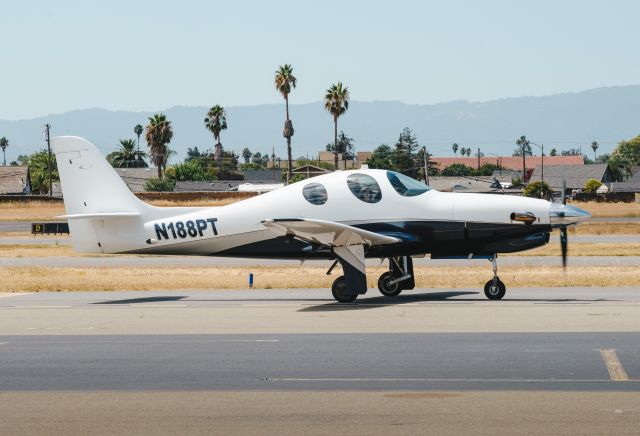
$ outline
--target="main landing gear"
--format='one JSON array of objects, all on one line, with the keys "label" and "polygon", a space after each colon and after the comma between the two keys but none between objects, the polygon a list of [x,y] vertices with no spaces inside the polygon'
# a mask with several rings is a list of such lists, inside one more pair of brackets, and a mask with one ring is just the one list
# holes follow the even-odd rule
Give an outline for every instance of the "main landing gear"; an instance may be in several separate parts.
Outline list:
[{"label": "main landing gear", "polygon": [[402,257],[395,257],[389,258],[389,270],[381,275],[378,281],[378,288],[382,295],[389,297],[394,297],[398,295],[404,290],[414,289],[415,283],[413,272],[413,264],[411,256],[404,256]]},{"label": "main landing gear", "polygon": [[358,294],[356,293],[350,292],[347,286],[347,282],[344,276],[340,276],[336,279],[335,279],[332,285],[332,293],[335,300],[341,303],[351,303],[356,300]]},{"label": "main landing gear", "polygon": [[499,300],[503,298],[506,292],[506,288],[503,282],[499,278],[497,274],[497,254],[493,254],[495,255],[490,259],[492,263],[494,277],[487,282],[484,287],[484,292],[487,298],[491,300]]}]

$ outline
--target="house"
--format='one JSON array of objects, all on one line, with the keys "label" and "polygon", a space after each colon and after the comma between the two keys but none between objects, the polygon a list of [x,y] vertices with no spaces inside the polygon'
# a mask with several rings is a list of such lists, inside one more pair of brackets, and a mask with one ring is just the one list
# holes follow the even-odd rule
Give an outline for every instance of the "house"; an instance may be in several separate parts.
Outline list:
[{"label": "house", "polygon": [[157,178],[157,169],[153,168],[114,168],[114,169],[126,184],[132,192],[144,192],[144,186],[147,180],[153,178]]},{"label": "house", "polygon": [[312,165],[304,165],[297,168],[292,169],[292,175],[294,176],[298,175],[302,175],[306,178],[314,177],[320,175],[326,174],[331,172],[331,171]]},{"label": "house", "polygon": [[31,184],[29,168],[26,166],[0,166],[0,195],[20,195],[31,194]]},{"label": "house", "polygon": [[[611,184],[614,180],[613,175],[606,164],[572,165],[562,165],[548,166],[545,158],[544,175],[544,180],[554,191],[561,191],[564,181],[567,190],[579,190],[584,189],[585,184],[589,179],[594,179],[606,184]],[[530,183],[540,181],[542,176],[542,167],[538,165],[535,169],[529,181]]]},{"label": "house", "polygon": [[623,182],[614,182],[610,183],[609,188],[609,192],[629,192],[640,193],[640,167],[632,167],[631,171],[632,175],[630,178]]},{"label": "house", "polygon": [[503,193],[502,187],[497,180],[492,177],[457,177],[435,176],[429,176],[429,186],[439,191],[448,192],[490,193],[495,192]]},{"label": "house", "polygon": [[[484,164],[488,164],[497,165],[509,170],[523,171],[523,160],[521,156],[505,156],[501,157],[495,156],[484,156],[479,158],[477,157],[431,157],[429,162],[438,166],[440,171],[447,167],[454,164],[462,164],[475,169]],[[544,156],[545,173],[547,166],[568,165],[573,165],[580,166],[584,165],[583,157],[579,155],[573,156]],[[533,169],[542,164],[542,156],[526,156],[525,165],[526,169]]]}]

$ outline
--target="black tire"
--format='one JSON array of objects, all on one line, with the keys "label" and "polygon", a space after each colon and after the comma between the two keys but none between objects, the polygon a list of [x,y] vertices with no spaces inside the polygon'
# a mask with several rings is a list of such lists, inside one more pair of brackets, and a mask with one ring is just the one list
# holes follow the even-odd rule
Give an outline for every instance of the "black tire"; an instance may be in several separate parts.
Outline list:
[{"label": "black tire", "polygon": [[403,291],[399,283],[396,283],[392,285],[388,284],[392,279],[391,273],[387,271],[381,275],[378,281],[378,288],[382,295],[389,297],[394,297],[398,295]]},{"label": "black tire", "polygon": [[495,288],[494,285],[494,280],[492,279],[486,283],[484,288],[484,292],[487,298],[491,300],[499,300],[503,298],[506,292],[506,288],[503,282],[497,279]]},{"label": "black tire", "polygon": [[357,297],[357,293],[350,293],[347,287],[346,279],[342,275],[333,282],[332,287],[332,293],[335,300],[341,303],[351,303],[355,301]]}]

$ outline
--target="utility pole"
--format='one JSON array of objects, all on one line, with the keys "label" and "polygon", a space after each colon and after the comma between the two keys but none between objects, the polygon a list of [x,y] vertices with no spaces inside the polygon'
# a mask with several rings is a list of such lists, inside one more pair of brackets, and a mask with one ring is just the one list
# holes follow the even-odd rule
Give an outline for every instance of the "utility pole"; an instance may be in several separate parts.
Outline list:
[{"label": "utility pole", "polygon": [[424,153],[423,157],[424,157],[425,180],[425,184],[429,186],[429,162],[428,153],[425,145],[423,148]]},{"label": "utility pole", "polygon": [[477,168],[479,171],[480,167],[480,149],[478,146],[477,157],[478,155],[477,162],[478,162],[477,164]]},{"label": "utility pole", "polygon": [[48,168],[49,190],[49,195],[51,198],[52,194],[52,176],[51,163],[52,155],[51,157],[50,135],[50,127],[51,127],[49,123],[45,124],[45,138],[47,143],[48,151]]}]

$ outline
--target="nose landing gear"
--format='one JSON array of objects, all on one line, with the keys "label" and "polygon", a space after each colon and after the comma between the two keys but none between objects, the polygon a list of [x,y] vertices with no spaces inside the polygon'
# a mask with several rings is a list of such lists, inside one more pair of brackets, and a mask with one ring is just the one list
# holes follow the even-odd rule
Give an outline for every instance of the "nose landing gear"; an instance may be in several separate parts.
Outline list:
[{"label": "nose landing gear", "polygon": [[486,283],[484,287],[484,292],[487,298],[491,300],[499,300],[503,298],[506,292],[506,288],[503,282],[499,278],[497,274],[497,254],[494,254],[492,258],[490,259],[492,263],[493,273],[494,274],[493,278]]}]

